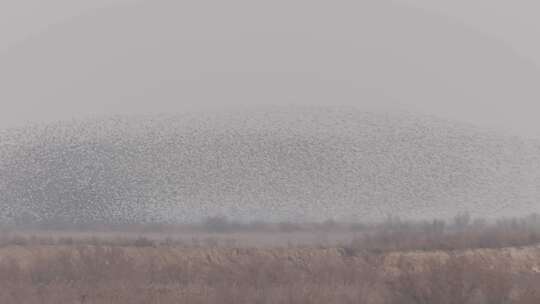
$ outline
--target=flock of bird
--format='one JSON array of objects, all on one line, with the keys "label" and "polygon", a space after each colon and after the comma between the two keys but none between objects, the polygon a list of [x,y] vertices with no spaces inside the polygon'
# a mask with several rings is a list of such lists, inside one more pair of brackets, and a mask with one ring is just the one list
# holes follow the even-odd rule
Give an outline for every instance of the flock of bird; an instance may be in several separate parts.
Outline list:
[{"label": "flock of bird", "polygon": [[272,221],[373,220],[392,215],[407,217],[447,217],[463,211],[484,215],[534,211],[534,202],[539,197],[540,173],[539,146],[534,142],[430,117],[399,113],[364,112],[351,108],[277,108],[150,116],[117,116],[30,126],[0,131],[0,222],[33,223],[149,223],[194,222],[209,216],[224,216],[241,221],[260,220]]}]

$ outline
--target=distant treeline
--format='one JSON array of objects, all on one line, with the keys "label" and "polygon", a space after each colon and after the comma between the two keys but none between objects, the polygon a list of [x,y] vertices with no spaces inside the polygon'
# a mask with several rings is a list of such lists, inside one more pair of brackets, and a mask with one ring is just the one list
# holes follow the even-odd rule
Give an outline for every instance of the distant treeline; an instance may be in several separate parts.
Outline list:
[{"label": "distant treeline", "polygon": [[[19,244],[80,244],[124,246],[180,246],[191,247],[236,246],[235,236],[245,234],[272,234],[283,235],[299,233],[321,237],[317,244],[323,246],[327,245],[324,236],[345,234],[349,236],[346,242],[342,241],[340,245],[352,252],[363,251],[378,252],[424,250],[456,250],[474,248],[496,248],[534,245],[540,243],[540,215],[534,214],[519,218],[506,218],[494,220],[474,219],[467,213],[460,213],[449,221],[437,220],[411,221],[403,220],[398,217],[389,216],[385,221],[369,224],[339,222],[331,220],[319,223],[302,223],[286,222],[276,223],[258,222],[242,223],[222,217],[210,217],[199,223],[179,225],[157,225],[129,224],[119,225],[95,224],[91,225],[27,226],[4,226],[0,233],[0,245]],[[93,236],[102,232],[111,235],[126,233],[132,236],[106,238]],[[52,232],[47,236],[33,236],[38,230]],[[84,232],[85,237],[77,237],[75,232]],[[62,232],[63,237],[54,237],[55,232]],[[185,236],[175,238],[179,234]]]}]

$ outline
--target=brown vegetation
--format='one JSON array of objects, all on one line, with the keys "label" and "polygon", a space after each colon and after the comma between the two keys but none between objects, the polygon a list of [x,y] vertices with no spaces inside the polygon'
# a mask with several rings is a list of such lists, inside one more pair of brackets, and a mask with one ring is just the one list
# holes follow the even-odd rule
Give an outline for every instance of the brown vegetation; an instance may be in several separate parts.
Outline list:
[{"label": "brown vegetation", "polygon": [[[184,240],[167,238],[129,237],[105,238],[68,236],[56,237],[34,237],[22,234],[4,233],[0,240],[0,303],[56,304],[71,303],[99,304],[106,303],[229,303],[233,304],[252,303],[357,303],[390,304],[540,304],[540,247],[535,246],[539,219],[535,216],[520,219],[491,222],[475,221],[462,214],[452,224],[437,221],[411,223],[392,218],[382,224],[362,226],[353,242],[342,245],[277,246],[262,248],[236,245],[232,239],[212,238]],[[320,229],[325,232],[352,229],[344,224],[328,222],[321,226],[297,225],[301,229]],[[228,223],[221,221],[214,221],[214,228]],[[267,229],[267,233],[292,233]]]},{"label": "brown vegetation", "polygon": [[0,303],[240,303],[315,303],[450,304],[539,303],[540,296],[536,290],[540,277],[534,270],[540,261],[540,251],[536,248],[525,249],[535,260],[526,260],[524,252],[510,259],[507,253],[495,254],[482,251],[443,253],[374,254],[370,253],[351,255],[341,248],[226,249],[155,247],[51,246],[10,246],[0,249]]}]

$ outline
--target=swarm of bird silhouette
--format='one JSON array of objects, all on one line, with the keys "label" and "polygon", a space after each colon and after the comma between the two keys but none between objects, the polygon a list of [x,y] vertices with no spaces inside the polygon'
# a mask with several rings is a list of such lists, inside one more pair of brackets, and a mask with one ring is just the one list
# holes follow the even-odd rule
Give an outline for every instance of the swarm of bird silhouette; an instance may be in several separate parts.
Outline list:
[{"label": "swarm of bird silhouette", "polygon": [[217,215],[243,220],[298,221],[316,221],[330,218],[371,220],[392,214],[406,217],[429,216],[447,216],[466,210],[480,214],[485,213],[531,211],[538,192],[538,147],[532,142],[434,118],[406,114],[368,113],[349,108],[275,108],[271,109],[157,116],[113,117],[39,125],[3,131],[0,136],[0,216],[3,221],[64,222],[84,223],[91,222],[190,222]]}]

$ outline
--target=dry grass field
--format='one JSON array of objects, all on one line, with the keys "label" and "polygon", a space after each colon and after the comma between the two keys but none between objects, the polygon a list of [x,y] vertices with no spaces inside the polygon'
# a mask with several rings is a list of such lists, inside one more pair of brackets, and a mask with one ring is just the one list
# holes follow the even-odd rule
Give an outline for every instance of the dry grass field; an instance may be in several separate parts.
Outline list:
[{"label": "dry grass field", "polygon": [[540,283],[540,248],[534,247],[515,249],[484,249],[454,252],[416,252],[379,254],[355,252],[342,248],[282,248],[270,249],[145,247],[61,246],[30,245],[26,246],[6,246],[0,250],[0,303],[400,303],[525,303],[539,303],[540,295],[537,291]]},{"label": "dry grass field", "polygon": [[[538,217],[534,216],[522,219],[505,220],[489,223],[471,221],[462,216],[453,223],[444,225],[439,222],[410,223],[394,219],[382,224],[351,229],[339,224],[312,227],[308,225],[296,230],[263,229],[256,232],[239,229],[221,233],[200,230],[182,231],[171,237],[172,231],[159,237],[157,231],[134,237],[127,233],[101,232],[92,238],[90,232],[43,232],[33,237],[29,232],[4,231],[0,238],[0,303],[56,304],[71,303],[99,304],[150,303],[262,303],[364,303],[397,304],[540,304],[540,248],[537,244]],[[301,237],[312,242],[294,244],[290,240]],[[267,241],[263,246],[256,240],[260,238]]]}]

